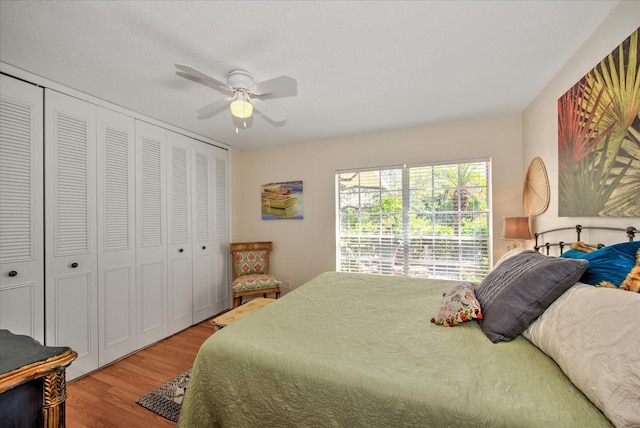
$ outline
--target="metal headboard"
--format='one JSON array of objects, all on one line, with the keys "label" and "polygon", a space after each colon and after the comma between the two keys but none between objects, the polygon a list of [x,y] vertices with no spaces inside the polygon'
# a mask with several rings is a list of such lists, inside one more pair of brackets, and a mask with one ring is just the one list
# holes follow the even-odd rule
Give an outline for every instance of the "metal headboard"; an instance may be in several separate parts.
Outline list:
[{"label": "metal headboard", "polygon": [[[541,249],[546,249],[546,254],[549,255],[550,249],[552,247],[559,247],[560,254],[562,254],[565,246],[570,246],[572,242],[559,241],[554,243],[546,242],[542,242],[543,235],[553,232],[570,230],[574,230],[576,233],[576,242],[581,241],[581,234],[583,230],[604,230],[625,232],[629,242],[633,241],[638,230],[637,228],[630,226],[625,228],[603,227],[595,226],[591,227],[587,226],[577,225],[573,227],[566,227],[549,230],[537,233],[534,233],[535,239],[535,250],[540,252]],[[588,244],[590,247],[601,248],[606,245],[601,244]]]}]

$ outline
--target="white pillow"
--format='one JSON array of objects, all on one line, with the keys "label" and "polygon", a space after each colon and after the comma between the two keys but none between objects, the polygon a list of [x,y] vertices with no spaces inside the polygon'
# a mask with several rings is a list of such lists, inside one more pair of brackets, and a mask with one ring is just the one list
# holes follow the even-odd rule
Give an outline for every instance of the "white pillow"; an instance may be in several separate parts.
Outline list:
[{"label": "white pillow", "polygon": [[602,288],[576,283],[557,300],[522,334],[546,354],[553,358],[570,380],[618,427],[640,427],[640,294],[618,289]]},{"label": "white pillow", "polygon": [[496,262],[491,270],[495,270],[496,267],[509,258],[514,256],[524,251],[527,251],[528,249],[524,247],[517,247],[508,251]]}]

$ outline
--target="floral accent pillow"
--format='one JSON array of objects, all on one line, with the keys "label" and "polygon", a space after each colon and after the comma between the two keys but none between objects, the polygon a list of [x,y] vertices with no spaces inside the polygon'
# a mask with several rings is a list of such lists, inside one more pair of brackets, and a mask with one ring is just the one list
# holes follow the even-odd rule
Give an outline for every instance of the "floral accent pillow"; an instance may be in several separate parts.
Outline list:
[{"label": "floral accent pillow", "polygon": [[465,282],[454,285],[444,296],[437,319],[432,317],[431,322],[438,325],[454,327],[458,324],[474,319],[483,319],[480,305],[475,296],[475,284],[468,282]]}]

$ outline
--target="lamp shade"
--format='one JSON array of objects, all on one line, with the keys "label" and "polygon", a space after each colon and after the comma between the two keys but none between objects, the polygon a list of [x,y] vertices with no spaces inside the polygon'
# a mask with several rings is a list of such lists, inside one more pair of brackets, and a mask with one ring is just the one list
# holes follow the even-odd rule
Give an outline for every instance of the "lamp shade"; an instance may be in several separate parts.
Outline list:
[{"label": "lamp shade", "polygon": [[252,114],[253,110],[253,106],[247,99],[246,94],[238,92],[236,97],[230,104],[230,108],[232,115],[241,119],[249,118]]},{"label": "lamp shade", "polygon": [[531,234],[529,228],[529,217],[503,217],[503,226],[502,239],[525,240],[532,239]]}]

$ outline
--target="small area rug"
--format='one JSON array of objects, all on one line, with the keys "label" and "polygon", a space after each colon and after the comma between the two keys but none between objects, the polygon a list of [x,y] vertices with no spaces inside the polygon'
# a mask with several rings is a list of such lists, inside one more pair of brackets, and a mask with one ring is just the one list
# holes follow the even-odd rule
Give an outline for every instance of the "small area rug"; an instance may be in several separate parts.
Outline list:
[{"label": "small area rug", "polygon": [[186,391],[187,385],[190,376],[191,368],[150,393],[138,399],[136,403],[157,414],[165,418],[177,423],[183,398]]}]

